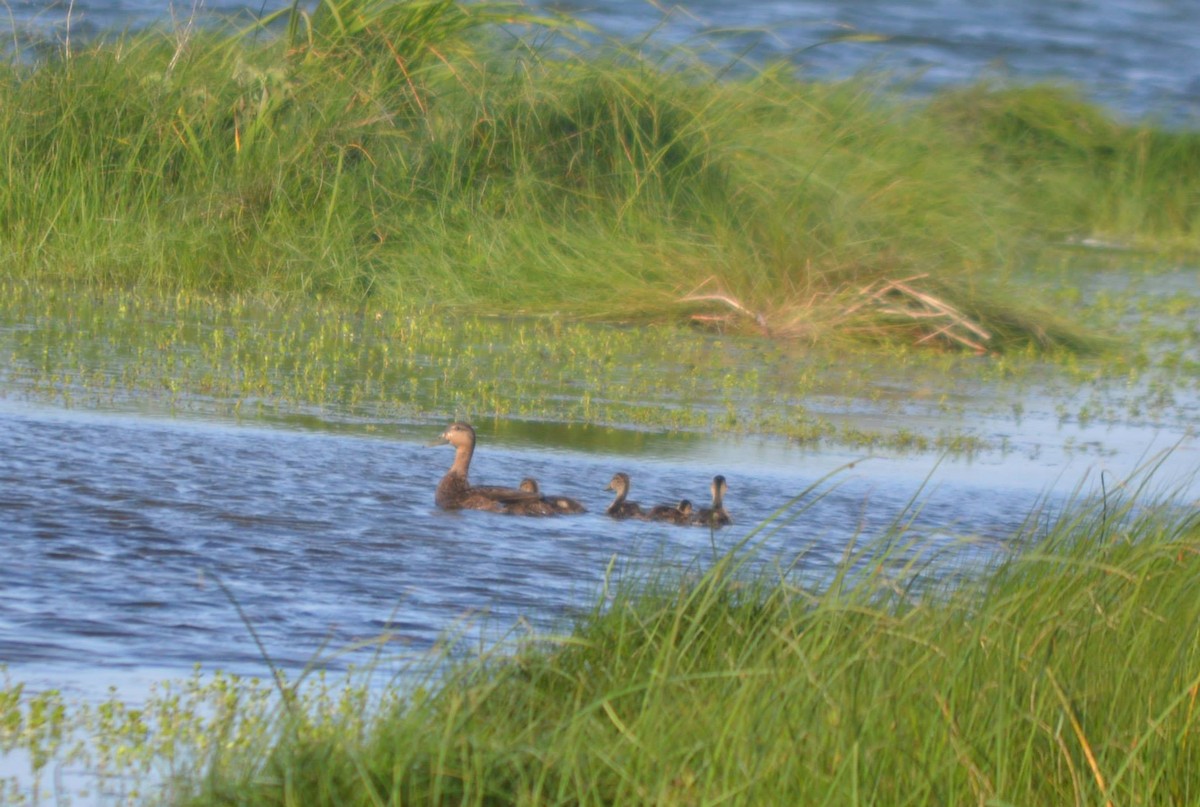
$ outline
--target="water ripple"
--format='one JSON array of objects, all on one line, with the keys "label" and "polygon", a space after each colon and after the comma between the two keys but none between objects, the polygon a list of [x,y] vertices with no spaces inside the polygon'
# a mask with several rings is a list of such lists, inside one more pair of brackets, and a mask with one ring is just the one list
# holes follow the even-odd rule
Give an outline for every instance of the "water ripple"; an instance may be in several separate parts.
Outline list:
[{"label": "water ripple", "polygon": [[[18,677],[22,669],[174,669],[185,676],[195,662],[261,676],[266,664],[250,626],[275,664],[299,670],[320,656],[387,633],[389,649],[427,649],[444,637],[495,637],[522,625],[549,631],[593,604],[610,570],[696,569],[743,538],[749,529],[846,458],[748,442],[718,444],[676,456],[620,456],[506,444],[482,444],[472,472],[482,481],[513,483],[533,471],[547,488],[581,499],[591,512],[572,518],[521,519],[476,512],[446,513],[433,508],[432,489],[450,462],[449,449],[424,447],[431,433],[384,439],[206,422],[163,420],[0,404],[0,543],[7,562],[0,566],[0,657]],[[886,460],[845,473],[795,519],[777,522],[760,535],[760,561],[810,581],[823,579],[842,559],[849,545],[880,535],[909,507],[931,460]],[[930,552],[955,544],[963,533],[994,541],[1016,529],[1045,493],[1032,473],[1019,485],[986,463],[951,462],[928,493],[913,532]],[[633,474],[635,497],[646,504],[688,497],[704,502],[712,472],[724,472],[730,479],[729,503],[738,524],[711,537],[706,530],[607,520],[605,482],[618,468]],[[338,667],[376,652],[369,648],[331,661]]]}]

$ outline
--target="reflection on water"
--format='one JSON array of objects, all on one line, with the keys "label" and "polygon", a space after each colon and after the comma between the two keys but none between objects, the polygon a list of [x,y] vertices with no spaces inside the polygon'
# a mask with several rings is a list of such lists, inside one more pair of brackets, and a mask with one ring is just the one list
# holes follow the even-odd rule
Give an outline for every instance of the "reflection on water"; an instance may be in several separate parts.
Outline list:
[{"label": "reflection on water", "polygon": [[[1102,478],[1109,488],[1165,451],[1155,482],[1194,500],[1198,493],[1200,390],[1186,370],[1196,335],[1181,330],[1177,361],[1122,377],[1106,371],[1085,384],[1058,367],[1024,366],[1009,383],[997,357],[983,374],[967,360],[897,363],[891,356],[842,358],[757,341],[567,329],[552,343],[585,357],[573,365],[557,353],[545,388],[523,387],[529,395],[626,396],[626,408],[726,406],[779,427],[813,412],[857,432],[961,433],[991,448],[941,459],[928,453],[875,455],[842,447],[803,448],[784,438],[713,437],[694,427],[669,434],[620,419],[621,428],[582,424],[569,407],[540,415],[475,418],[481,442],[472,471],[475,481],[511,485],[533,475],[546,491],[578,498],[592,510],[585,516],[543,520],[436,511],[432,491],[452,460],[449,446],[426,447],[455,412],[487,410],[454,396],[512,359],[502,323],[464,325],[465,338],[488,342],[490,353],[449,365],[444,340],[460,331],[427,327],[400,341],[373,317],[358,331],[333,311],[281,324],[280,317],[72,297],[51,301],[27,295],[0,327],[0,620],[0,657],[19,679],[39,678],[52,686],[150,668],[189,672],[195,662],[232,672],[262,674],[266,666],[239,607],[276,663],[298,671],[318,653],[389,633],[393,651],[422,651],[465,622],[476,637],[509,630],[522,619],[540,631],[562,626],[576,610],[593,606],[608,568],[692,568],[736,543],[821,478],[834,476],[755,536],[758,562],[810,583],[825,580],[853,541],[876,541],[917,499],[916,551],[932,553],[966,536],[982,539],[973,561],[1015,531],[1038,506],[1054,510],[1078,487],[1089,495]],[[704,529],[609,521],[605,485],[618,469],[633,476],[632,498],[646,504],[708,501],[711,476],[725,474],[735,525],[711,539]],[[638,385],[603,373],[577,386],[589,365],[650,341],[665,342],[667,358],[639,357]],[[716,360],[730,363],[726,378],[756,375],[757,383],[723,385],[688,368]],[[218,346],[237,337],[239,354],[273,357],[266,364],[228,363]],[[347,347],[298,361],[308,348],[348,333]],[[385,347],[411,352],[384,374]],[[1155,275],[1151,284],[1166,294],[1191,293]],[[430,380],[421,368],[440,361],[447,366]],[[264,404],[251,421],[244,418],[251,399]],[[440,383],[455,395],[421,397]],[[314,391],[302,381],[330,374]],[[721,389],[686,381],[703,377]]]},{"label": "reflection on water", "polygon": [[[15,670],[25,663],[123,667],[147,664],[188,669],[196,661],[236,670],[262,672],[260,654],[216,580],[226,584],[280,665],[302,667],[323,645],[340,646],[391,629],[403,644],[427,647],[453,622],[470,613],[485,613],[506,626],[523,616],[545,626],[591,600],[612,555],[688,563],[710,551],[707,533],[635,523],[615,524],[601,515],[609,495],[602,489],[615,466],[630,471],[640,500],[702,499],[710,469],[567,451],[532,452],[487,445],[484,433],[474,470],[477,480],[512,483],[531,473],[549,489],[584,500],[593,512],[580,518],[535,520],[436,511],[431,490],[449,463],[450,452],[412,439],[381,439],[20,410],[3,415],[0,507],[7,563],[0,571],[0,654]],[[778,538],[778,548],[796,555],[814,542],[830,544],[834,556],[865,515],[863,484],[848,484]],[[812,480],[804,467],[732,473],[730,503],[741,525],[768,514]],[[871,513],[892,511],[903,502],[883,494],[872,497]]]},{"label": "reflection on water", "polygon": [[[1045,412],[1027,415],[1020,430],[999,419],[978,422],[1014,438],[1014,451],[939,460],[926,455],[863,458],[843,450],[807,451],[781,442],[615,432],[559,424],[483,423],[472,475],[477,482],[512,484],[530,474],[548,491],[577,497],[591,509],[586,515],[543,519],[435,510],[432,490],[452,459],[449,446],[427,446],[443,425],[397,427],[370,435],[346,431],[345,421],[323,428],[238,423],[209,417],[187,420],[17,404],[0,400],[0,662],[32,692],[56,688],[75,700],[100,701],[112,686],[127,703],[138,704],[155,681],[185,679],[196,668],[269,678],[268,657],[294,680],[315,660],[334,670],[371,664],[380,683],[414,670],[413,658],[450,636],[476,647],[506,634],[555,631],[601,597],[607,574],[697,570],[784,509],[753,537],[756,564],[802,585],[820,585],[844,562],[851,547],[874,545],[898,519],[915,519],[905,535],[913,544],[892,561],[930,563],[938,574],[970,573],[1031,519],[1045,523],[1063,506],[1080,480],[1086,494],[1105,470],[1109,487],[1157,449],[1171,448],[1159,478],[1195,497],[1198,442],[1176,430],[1130,424],[1089,427],[1104,432],[1107,456],[1063,450],[1062,427]],[[712,474],[724,473],[735,526],[720,531],[608,520],[606,483],[616,469],[632,475],[634,497],[644,504],[706,499]],[[97,805],[123,780],[96,784],[85,771],[56,770],[56,781],[76,792],[90,789]],[[0,754],[0,775],[29,785],[30,761],[21,754]],[[1075,424],[1070,437],[1087,437],[1089,428]]]},{"label": "reflection on water", "polygon": [[[570,518],[528,519],[474,512],[446,513],[433,508],[432,490],[450,463],[451,449],[425,445],[438,430],[418,428],[374,437],[195,421],[164,420],[6,405],[0,407],[0,518],[5,564],[0,565],[0,657],[15,675],[93,678],[98,670],[173,669],[185,676],[195,664],[261,676],[264,662],[231,597],[251,622],[275,663],[299,671],[319,653],[389,632],[396,652],[425,649],[461,622],[503,631],[524,620],[545,631],[593,604],[614,556],[620,566],[685,568],[705,563],[714,549],[706,530],[610,520],[602,514],[611,494],[603,489],[615,469],[632,474],[633,497],[645,504],[688,499],[705,502],[712,473],[724,473],[731,482],[727,502],[737,524],[717,534],[716,549],[727,547],[849,457],[757,442],[677,441],[661,440],[649,450],[612,452],[566,442],[554,451],[530,443],[529,428],[498,434],[483,426],[473,471],[475,481],[510,484],[532,474],[546,490],[579,498],[592,512]],[[809,509],[764,531],[760,561],[812,582],[824,578],[854,541],[879,537],[906,509],[928,475],[915,532],[925,553],[952,535],[996,539],[1012,534],[1038,505],[1055,507],[1088,467],[1071,474],[1057,459],[1039,473],[1039,462],[1005,460],[937,461],[924,458],[873,458],[843,472],[800,505]],[[1180,462],[1196,464],[1195,445],[1185,445]],[[1059,491],[1043,500],[1057,476]]]},{"label": "reflection on water", "polygon": [[[403,340],[412,355],[381,376],[381,347],[402,344],[384,332],[355,330],[329,311],[287,326],[260,315],[174,311],[71,297],[62,311],[30,295],[0,325],[0,662],[32,692],[56,688],[75,700],[100,700],[112,685],[127,702],[138,703],[154,680],[186,678],[195,667],[267,678],[270,660],[295,677],[315,659],[334,670],[371,663],[381,682],[430,661],[420,655],[449,635],[473,648],[511,632],[554,631],[597,602],[608,574],[694,570],[751,535],[757,566],[806,585],[822,585],[854,546],[875,546],[897,520],[915,518],[897,562],[933,563],[936,574],[972,572],[1031,518],[1046,523],[1075,491],[1090,496],[1103,478],[1108,489],[1162,453],[1154,483],[1195,501],[1200,393],[1186,367],[1194,357],[1194,319],[1171,314],[1158,364],[1127,378],[1108,369],[1086,382],[1056,366],[1024,365],[1007,380],[1002,357],[976,368],[972,359],[897,364],[892,356],[839,357],[754,341],[675,335],[654,370],[576,380],[595,359],[653,340],[611,329],[556,338],[555,347],[581,349],[579,364],[557,357],[545,389],[506,375],[494,383],[507,392],[620,399],[616,413],[667,406],[684,413],[676,433],[624,417],[596,417],[585,426],[570,408],[515,406],[505,417],[475,418],[481,442],[472,471],[475,481],[510,485],[534,475],[546,491],[579,498],[592,512],[578,517],[535,519],[436,511],[432,491],[452,460],[449,446],[427,447],[454,412],[488,410],[455,397],[478,375],[493,378],[489,353],[439,369],[432,380],[455,394],[424,399],[428,367],[453,351]],[[816,413],[852,433],[963,434],[985,447],[939,459],[928,452],[868,454],[837,443],[806,449],[785,438],[713,437],[696,411],[718,406],[779,427]],[[633,476],[633,498],[647,505],[688,499],[706,504],[712,475],[725,474],[734,526],[721,532],[606,519],[607,482],[618,469]],[[241,340],[238,355],[268,356],[269,381],[224,360],[217,335]],[[371,336],[294,363],[310,328],[321,345],[329,333]],[[510,365],[505,323],[465,329]],[[710,360],[725,362],[712,390],[693,369]],[[0,778],[29,769],[20,758],[0,756]],[[331,379],[314,390],[299,385],[311,372]],[[721,387],[724,377],[757,382]]]}]

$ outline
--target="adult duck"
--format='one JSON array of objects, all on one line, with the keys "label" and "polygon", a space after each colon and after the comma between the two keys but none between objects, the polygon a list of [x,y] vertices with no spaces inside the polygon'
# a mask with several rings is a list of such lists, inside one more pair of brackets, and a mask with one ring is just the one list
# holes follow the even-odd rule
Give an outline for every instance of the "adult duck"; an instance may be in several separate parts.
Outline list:
[{"label": "adult duck", "polygon": [[522,491],[534,493],[539,495],[543,504],[549,506],[553,514],[575,514],[587,512],[585,507],[577,500],[565,496],[551,495],[542,495],[536,480],[530,477],[525,477],[518,488]]},{"label": "adult duck", "polygon": [[701,508],[692,515],[691,524],[708,526],[714,529],[733,524],[732,520],[723,505],[723,497],[729,488],[724,475],[715,475],[711,484],[712,508]]},{"label": "adult duck", "polygon": [[622,472],[616,472],[605,489],[614,491],[616,495],[613,501],[606,510],[606,514],[615,519],[645,518],[645,514],[636,502],[626,501],[631,485],[629,474]]},{"label": "adult duck", "polygon": [[647,520],[665,522],[680,525],[690,524],[693,514],[693,506],[689,500],[683,499],[676,505],[659,505],[652,508],[646,515]]},{"label": "adult duck", "polygon": [[440,436],[440,440],[455,447],[454,463],[438,484],[435,494],[435,502],[438,507],[447,510],[470,509],[524,515],[536,515],[536,504],[543,499],[539,494],[501,486],[475,486],[470,484],[468,476],[470,464],[476,444],[476,435],[473,427],[464,422],[454,422]]}]

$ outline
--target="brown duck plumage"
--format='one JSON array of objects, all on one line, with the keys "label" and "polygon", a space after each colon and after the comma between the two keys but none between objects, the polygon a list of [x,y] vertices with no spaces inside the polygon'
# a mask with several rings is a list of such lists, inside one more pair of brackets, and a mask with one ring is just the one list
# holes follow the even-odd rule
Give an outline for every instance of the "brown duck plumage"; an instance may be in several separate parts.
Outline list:
[{"label": "brown duck plumage", "polygon": [[439,483],[435,495],[435,501],[438,507],[448,510],[471,509],[514,514],[535,515],[534,503],[541,502],[540,494],[499,486],[474,486],[469,483],[468,473],[476,442],[475,430],[470,425],[462,422],[454,422],[440,436],[441,440],[455,447],[456,452],[452,466]]},{"label": "brown duck plumage", "polygon": [[676,505],[659,505],[652,508],[646,515],[647,520],[660,521],[674,524],[683,525],[691,523],[692,515],[692,504],[688,499],[683,499]]},{"label": "brown duck plumage", "polygon": [[711,482],[712,508],[701,508],[693,514],[691,521],[694,524],[708,526],[714,529],[733,524],[732,520],[723,505],[723,497],[728,488],[724,475],[716,475]]},{"label": "brown duck plumage", "polygon": [[646,517],[639,504],[625,500],[631,487],[630,477],[626,473],[618,472],[613,477],[605,489],[615,491],[616,495],[613,501],[606,510],[606,514],[615,519],[642,518]]},{"label": "brown duck plumage", "polygon": [[565,496],[551,495],[542,495],[536,480],[530,477],[525,477],[520,484],[520,490],[534,493],[539,495],[543,504],[550,508],[549,512],[540,514],[575,514],[587,512],[585,507],[577,500]]}]

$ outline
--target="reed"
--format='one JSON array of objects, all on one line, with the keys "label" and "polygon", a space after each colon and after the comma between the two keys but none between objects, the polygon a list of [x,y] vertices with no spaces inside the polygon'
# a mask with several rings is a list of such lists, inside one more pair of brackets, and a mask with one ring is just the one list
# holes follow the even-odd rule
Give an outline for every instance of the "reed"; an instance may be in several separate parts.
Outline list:
[{"label": "reed", "polygon": [[[616,326],[557,317],[478,317],[421,309],[398,310],[341,301],[194,293],[158,294],[31,282],[0,282],[0,354],[5,357],[3,394],[11,399],[144,412],[305,423],[399,434],[420,423],[440,429],[448,414],[523,429],[532,424],[574,424],[569,439],[622,452],[635,432],[659,431],[687,441],[706,435],[773,435],[808,445],[840,445],[872,450],[966,452],[1005,450],[1007,437],[995,440],[976,433],[969,415],[1010,402],[1019,428],[1022,415],[1087,420],[1151,417],[1182,434],[1191,422],[1189,391],[1196,389],[1194,294],[1152,295],[1161,275],[1129,276],[1121,293],[1100,295],[1083,310],[1098,328],[1122,330],[1121,347],[1089,358],[1062,350],[1052,358],[1034,349],[981,361],[971,355],[874,344],[794,345],[757,336],[701,336],[681,325]],[[847,419],[841,411],[864,413]]]},{"label": "reed", "polygon": [[641,567],[613,570],[594,602],[557,636],[539,636],[468,655],[455,636],[385,689],[315,677],[304,686],[279,678],[273,685],[223,675],[167,685],[136,710],[114,700],[76,716],[58,692],[24,695],[20,684],[0,687],[0,748],[23,751],[42,769],[69,754],[131,784],[133,794],[149,797],[158,786],[177,804],[396,804],[689,803],[1192,803],[1200,789],[1196,702],[1199,690],[1196,583],[1200,575],[1200,523],[1192,505],[1171,494],[1155,500],[1149,476],[1061,509],[1041,508],[1012,536],[934,544],[902,516],[885,536],[858,536],[831,577],[806,575],[803,550],[788,567],[764,565],[755,548],[782,520],[802,519],[820,484],[685,573]]},{"label": "reed", "polygon": [[[585,45],[572,38],[581,26],[507,4],[325,0],[309,14],[295,4],[271,19],[235,29],[132,32],[0,67],[0,154],[8,177],[0,192],[3,275],[113,287],[363,300],[400,308],[428,304],[493,313],[549,312],[604,319],[689,320],[789,337],[920,340],[960,347],[941,327],[968,323],[989,332],[982,348],[993,352],[1021,344],[1088,346],[1084,329],[1055,311],[1026,269],[1059,264],[1061,242],[1093,235],[1167,251],[1193,248],[1200,216],[1195,184],[1200,135],[1119,122],[1061,89],[973,87],[917,102],[886,94],[867,79],[824,85],[801,81],[782,65],[731,78],[695,54]],[[864,290],[899,279],[956,312],[947,320],[917,316],[904,307],[864,305]]]},{"label": "reed", "polygon": [[1200,612],[1192,593],[1200,572],[1200,521],[1185,509],[1137,505],[1137,494],[1074,505],[1057,516],[1033,514],[1025,530],[988,549],[992,561],[963,568],[962,545],[934,559],[902,524],[886,540],[850,547],[836,577],[817,588],[799,586],[789,571],[749,573],[747,545],[772,525],[767,521],[704,572],[682,576],[631,574],[563,637],[534,643],[515,655],[460,664],[435,693],[421,693],[379,713],[366,732],[311,734],[287,722],[272,749],[236,760],[233,779],[214,769],[193,804],[614,803],[1062,803],[1189,802],[1198,793],[1195,702],[1200,644],[1191,628]]}]

